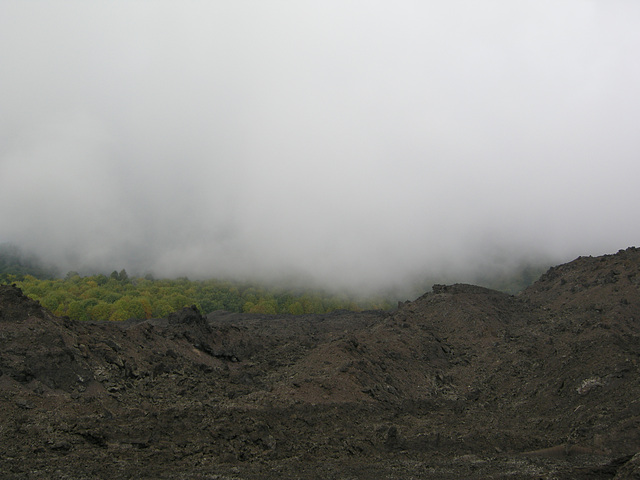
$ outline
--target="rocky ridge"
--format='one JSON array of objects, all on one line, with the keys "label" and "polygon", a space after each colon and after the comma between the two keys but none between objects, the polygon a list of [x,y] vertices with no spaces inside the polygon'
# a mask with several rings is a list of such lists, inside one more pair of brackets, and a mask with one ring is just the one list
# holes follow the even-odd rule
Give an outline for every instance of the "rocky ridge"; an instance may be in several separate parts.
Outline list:
[{"label": "rocky ridge", "polygon": [[215,312],[205,317],[192,307],[164,319],[115,323],[81,323],[55,317],[11,285],[0,286],[0,467],[2,478],[480,478],[638,478],[640,443],[640,250],[633,247],[613,255],[580,258],[550,270],[517,297],[471,285],[439,285],[415,301],[402,303],[392,312],[335,312],[327,315],[273,316]]}]

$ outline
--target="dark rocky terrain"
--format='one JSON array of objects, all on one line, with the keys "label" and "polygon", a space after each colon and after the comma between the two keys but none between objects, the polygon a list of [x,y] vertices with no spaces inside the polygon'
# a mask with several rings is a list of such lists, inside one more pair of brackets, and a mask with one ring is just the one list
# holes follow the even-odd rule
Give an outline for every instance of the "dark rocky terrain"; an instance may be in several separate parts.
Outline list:
[{"label": "dark rocky terrain", "polygon": [[623,479],[640,478],[640,249],[630,248],[610,256],[581,258],[551,269],[517,297],[470,285],[439,286],[412,302],[401,303],[395,312],[338,312],[324,315],[268,316],[216,312],[204,318],[195,309],[185,309],[167,319],[118,323],[80,323],[53,316],[12,286],[0,286],[0,479],[161,478],[165,479],[360,478],[404,479],[515,478],[546,478]]}]

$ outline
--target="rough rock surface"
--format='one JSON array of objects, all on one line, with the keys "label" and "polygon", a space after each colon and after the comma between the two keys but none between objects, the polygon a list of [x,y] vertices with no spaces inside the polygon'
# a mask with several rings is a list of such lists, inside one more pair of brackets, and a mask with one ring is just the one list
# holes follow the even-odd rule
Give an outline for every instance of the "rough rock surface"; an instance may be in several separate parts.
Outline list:
[{"label": "rough rock surface", "polygon": [[640,443],[640,250],[629,248],[614,255],[582,258],[549,270],[539,281],[516,297],[470,285],[439,285],[415,301],[401,303],[396,311],[293,316],[246,315],[216,312],[205,318],[191,307],[166,319],[117,323],[80,323],[53,316],[12,286],[0,286],[0,477],[8,479],[159,478],[173,479],[344,478],[556,478],[621,479],[638,478]]}]

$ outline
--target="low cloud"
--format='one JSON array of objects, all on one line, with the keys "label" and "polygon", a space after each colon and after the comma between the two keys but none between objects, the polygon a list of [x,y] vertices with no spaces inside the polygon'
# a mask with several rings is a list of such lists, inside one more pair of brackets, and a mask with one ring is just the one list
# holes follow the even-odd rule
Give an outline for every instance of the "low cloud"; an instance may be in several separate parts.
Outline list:
[{"label": "low cloud", "polygon": [[640,117],[639,8],[634,2],[450,2],[442,4],[347,2],[284,2],[219,4],[164,2],[111,2],[107,4],[47,1],[37,3],[5,2],[0,6],[0,83],[0,240],[17,243],[71,270],[127,269],[161,276],[222,277],[271,279],[300,278],[328,287],[373,290],[428,277],[468,280],[483,270],[501,270],[523,262],[565,262],[579,255],[608,254],[638,243],[640,226],[631,213],[638,202]]}]

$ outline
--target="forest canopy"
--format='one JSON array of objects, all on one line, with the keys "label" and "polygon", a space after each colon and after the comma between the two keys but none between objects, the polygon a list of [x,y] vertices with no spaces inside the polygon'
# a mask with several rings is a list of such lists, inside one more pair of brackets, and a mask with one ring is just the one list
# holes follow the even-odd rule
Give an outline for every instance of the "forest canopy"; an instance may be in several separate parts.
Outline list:
[{"label": "forest canopy", "polygon": [[166,317],[171,313],[186,306],[196,305],[203,315],[218,310],[238,312],[269,314],[291,314],[324,313],[344,309],[355,311],[366,309],[391,309],[391,302],[381,299],[360,300],[344,295],[336,295],[319,291],[296,290],[258,286],[246,283],[216,280],[193,281],[186,278],[156,280],[150,276],[144,278],[129,277],[124,269],[108,276],[104,275],[81,276],[75,272],[70,272],[62,279],[39,279],[31,275],[24,275],[21,280],[9,278],[4,280],[12,280],[30,297],[38,301],[57,316],[68,316],[75,320],[105,320],[120,321],[132,318],[143,319]]}]

